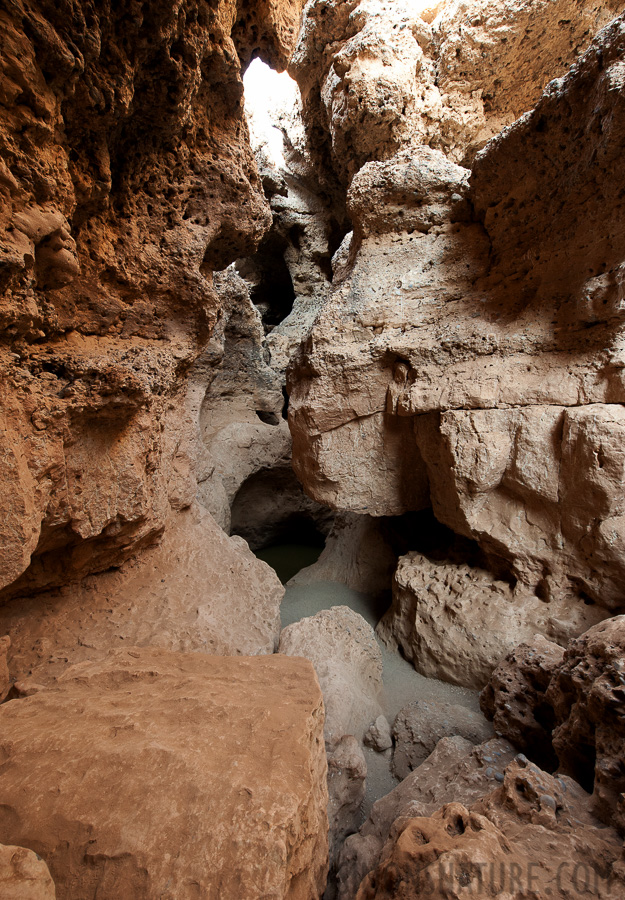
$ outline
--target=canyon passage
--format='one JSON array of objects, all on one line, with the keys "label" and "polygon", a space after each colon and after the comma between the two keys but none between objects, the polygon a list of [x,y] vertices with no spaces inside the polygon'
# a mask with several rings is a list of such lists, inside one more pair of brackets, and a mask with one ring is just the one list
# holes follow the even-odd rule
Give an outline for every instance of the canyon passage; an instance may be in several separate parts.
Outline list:
[{"label": "canyon passage", "polygon": [[0,0],[0,898],[8,900],[529,900],[625,897],[625,16],[616,0]]}]

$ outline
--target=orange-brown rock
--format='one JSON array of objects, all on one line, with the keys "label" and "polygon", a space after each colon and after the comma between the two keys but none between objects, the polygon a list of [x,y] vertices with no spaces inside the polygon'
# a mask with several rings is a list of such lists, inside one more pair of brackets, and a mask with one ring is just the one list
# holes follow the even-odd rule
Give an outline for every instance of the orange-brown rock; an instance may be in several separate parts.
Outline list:
[{"label": "orange-brown rock", "polygon": [[95,8],[84,0],[15,0],[0,12],[0,130],[3,148],[0,169],[0,329],[1,419],[0,586],[7,596],[64,583],[70,578],[116,565],[161,533],[170,507],[188,506],[196,491],[184,439],[184,376],[218,318],[219,304],[211,283],[212,271],[253,250],[271,221],[249,143],[243,112],[241,62],[258,53],[282,68],[295,42],[300,5],[265,0],[244,7],[235,0],[176,0],[122,8],[106,1]]},{"label": "orange-brown rock", "polygon": [[45,862],[32,851],[21,847],[0,845],[0,896],[5,900],[55,900],[56,896],[55,887]]},{"label": "orange-brown rock", "polygon": [[151,649],[118,650],[103,661],[72,666],[53,686],[27,698],[11,701],[0,708],[3,760],[0,778],[0,839],[36,849],[50,867],[59,900],[136,900],[202,898],[213,900],[255,900],[259,897],[311,900],[322,895],[327,867],[327,795],[321,694],[310,662],[278,656],[267,658],[221,658]]},{"label": "orange-brown rock", "polygon": [[258,560],[240,538],[228,538],[205,510],[196,505],[173,515],[161,543],[128,560],[121,568],[88,577],[57,590],[15,599],[0,607],[0,626],[12,637],[8,654],[12,678],[46,682],[60,674],[68,664],[98,659],[121,646],[155,646],[163,649],[225,655],[273,654],[280,635],[280,604],[284,590],[272,568]]},{"label": "orange-brown rock", "polygon": [[561,900],[586,893],[603,900],[618,900],[625,891],[624,871],[619,863],[622,848],[616,831],[602,827],[589,811],[587,794],[571,779],[551,777],[536,767],[521,761],[508,765],[502,786],[468,809],[460,803],[447,804],[432,816],[398,820],[383,853],[383,862],[362,882],[356,900],[408,900],[422,895],[438,899],[455,900],[471,896],[483,898],[500,896],[515,900],[531,897],[551,897]]}]

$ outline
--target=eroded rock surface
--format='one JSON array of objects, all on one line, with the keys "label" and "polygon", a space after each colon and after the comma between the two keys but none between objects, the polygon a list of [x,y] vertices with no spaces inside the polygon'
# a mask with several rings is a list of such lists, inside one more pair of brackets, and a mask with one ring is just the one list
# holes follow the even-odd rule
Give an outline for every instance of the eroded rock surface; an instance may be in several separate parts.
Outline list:
[{"label": "eroded rock surface", "polygon": [[[0,113],[4,149],[0,175],[2,384],[2,481],[0,586],[12,595],[65,583],[70,578],[116,565],[162,532],[170,507],[189,506],[195,491],[190,450],[183,442],[185,374],[218,318],[219,303],[211,284],[212,271],[253,250],[272,221],[250,147],[244,118],[239,58],[260,51],[274,64],[283,66],[296,40],[301,5],[267,1],[240,14],[235,0],[181,0],[128,9],[104,2],[96,10],[81,0],[59,4],[24,1],[8,5],[1,14],[3,84]],[[184,485],[177,473],[189,469]]]},{"label": "eroded rock surface", "polygon": [[[594,29],[615,8],[584,3],[561,25],[549,16],[531,25],[553,49],[569,27],[586,36],[552,56],[556,78],[540,96],[544,81],[502,80],[502,93],[487,102],[522,116],[480,150],[469,172],[449,148],[405,147],[395,125],[404,102],[372,103],[378,89],[392,97],[395,60],[410,58],[388,47],[382,5],[342,6],[324,13],[313,3],[294,63],[321,144],[347,142],[338,157],[356,168],[342,174],[355,233],[339,279],[290,372],[290,423],[294,439],[294,465],[309,494],[335,508],[384,516],[431,506],[438,521],[479,546],[483,571],[469,574],[473,611],[454,590],[465,578],[464,561],[443,567],[433,598],[416,558],[410,578],[424,613],[420,622],[433,664],[423,672],[482,686],[501,657],[537,632],[562,644],[623,606],[622,496],[623,424],[621,273],[625,222],[623,200],[616,186],[622,181],[625,122],[622,94],[625,24],[622,14],[606,27],[566,74],[561,74]],[[481,11],[497,35],[497,14],[504,16],[508,48],[524,35],[529,5],[480,6],[462,28],[479,28]],[[327,28],[351,29],[346,44],[321,51],[312,36]],[[467,6],[452,4],[433,11],[432,29],[440,30]],[[475,70],[476,87],[487,74],[496,39]],[[394,30],[392,40],[408,46],[412,17]],[[456,613],[454,649],[459,648],[459,660],[452,659],[446,632]],[[460,64],[471,70],[471,50],[454,41]],[[406,617],[399,615],[387,631],[404,634]],[[429,602],[440,608],[441,621],[427,619]],[[313,102],[323,95],[328,101],[323,112]],[[534,55],[539,70],[547,56]]]},{"label": "eroded rock surface", "polygon": [[56,896],[55,887],[45,862],[32,851],[21,847],[0,845],[0,892],[4,900],[55,900]]},{"label": "eroded rock surface", "polygon": [[392,791],[374,804],[371,814],[357,834],[347,838],[340,853],[337,874],[339,900],[353,900],[363,879],[378,866],[395,822],[404,822],[406,817],[430,816],[446,803],[457,802],[468,805],[492,790],[503,777],[503,769],[514,757],[514,750],[507,741],[495,739],[476,747],[460,736],[441,739],[433,753]]},{"label": "eroded rock surface", "polygon": [[517,647],[498,665],[480,696],[480,705],[486,716],[491,719],[497,732],[506,736],[514,745],[528,754],[532,760],[552,772],[557,766],[557,760],[552,747],[551,732],[554,722],[554,711],[546,701],[545,695],[552,676],[560,668],[564,655],[564,649],[559,645],[549,641],[540,635],[535,635],[532,640]]},{"label": "eroded rock surface", "polygon": [[457,735],[474,744],[480,744],[493,736],[492,728],[479,713],[455,704],[420,700],[414,702],[400,710],[393,725],[393,735],[395,746],[393,753],[392,771],[398,779],[403,779],[412,771],[422,764],[434,750],[439,741],[444,737]]},{"label": "eroded rock surface", "polygon": [[372,628],[359,614],[344,605],[317,613],[286,627],[281,634],[278,652],[291,656],[303,656],[313,663],[322,689],[326,711],[325,728],[326,740],[331,741],[343,735],[352,734],[360,741],[368,725],[381,714],[380,697],[382,689],[382,656]]},{"label": "eroded rock surface", "polygon": [[623,769],[625,694],[625,616],[617,616],[598,624],[570,643],[565,650],[538,637],[530,643],[519,647],[499,665],[482,695],[482,707],[499,731],[534,758],[575,777],[593,796],[594,811],[602,819],[625,833],[625,783]]},{"label": "eroded rock surface", "polygon": [[205,510],[195,506],[177,514],[159,545],[128,561],[122,568],[87,578],[58,590],[15,600],[0,607],[1,628],[11,636],[9,655],[11,677],[19,681],[31,677],[37,683],[60,675],[68,664],[101,658],[125,643],[133,646],[156,646],[164,649],[226,655],[273,654],[280,635],[280,604],[284,591],[273,569],[256,559],[242,539],[227,537]]},{"label": "eroded rock surface", "polygon": [[606,900],[618,900],[625,887],[621,857],[622,845],[615,830],[603,828],[590,812],[587,794],[571,779],[552,777],[526,761],[514,761],[507,767],[502,786],[468,808],[457,801],[446,805],[431,816],[398,820],[384,849],[381,864],[362,883],[356,895],[357,900],[407,899],[417,896],[422,891],[435,898],[461,898],[473,892],[481,896],[505,896],[517,900],[533,895],[563,899],[584,891]]},{"label": "eroded rock surface", "polygon": [[482,688],[504,654],[539,631],[564,645],[571,638],[606,616],[605,609],[580,603],[572,606],[568,598],[558,598],[548,603],[518,585],[514,590],[507,581],[495,578],[487,569],[450,560],[434,561],[414,551],[400,559],[393,581],[393,603],[377,627],[378,634],[389,646],[398,646],[421,674],[469,687]]},{"label": "eroded rock surface", "polygon": [[310,662],[278,656],[251,659],[217,658],[149,648],[117,651],[103,661],[72,666],[53,687],[0,706],[0,727],[6,752],[0,783],[0,833],[3,840],[34,847],[49,865],[59,896],[71,900],[147,900],[157,896],[173,900],[195,896],[240,900],[257,897],[311,899],[321,897],[327,868],[327,794],[321,694]]}]

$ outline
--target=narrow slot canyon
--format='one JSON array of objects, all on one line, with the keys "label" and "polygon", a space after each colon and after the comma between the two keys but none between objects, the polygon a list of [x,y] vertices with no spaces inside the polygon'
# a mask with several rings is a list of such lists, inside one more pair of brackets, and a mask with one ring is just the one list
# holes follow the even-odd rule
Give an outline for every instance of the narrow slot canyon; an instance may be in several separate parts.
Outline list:
[{"label": "narrow slot canyon", "polygon": [[0,900],[63,900],[624,900],[625,882],[625,13],[619,0],[159,0],[149,2],[4,0],[0,13]]}]

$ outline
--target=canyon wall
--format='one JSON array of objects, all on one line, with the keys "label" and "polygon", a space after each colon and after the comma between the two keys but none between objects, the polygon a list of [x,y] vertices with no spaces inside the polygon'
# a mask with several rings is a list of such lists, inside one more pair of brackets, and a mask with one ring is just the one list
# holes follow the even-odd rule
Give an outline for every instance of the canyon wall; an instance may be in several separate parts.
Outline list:
[{"label": "canyon wall", "polygon": [[[342,196],[353,227],[332,292],[289,371],[290,415],[296,471],[310,495],[334,508],[380,516],[427,508],[460,539],[447,561],[414,560],[411,576],[407,560],[396,576],[394,605],[380,628],[385,639],[400,644],[419,669],[469,685],[482,684],[504,651],[537,631],[561,643],[623,606],[623,401],[622,360],[624,208],[620,188],[623,179],[625,19],[620,16],[592,37],[618,11],[612,3],[536,4],[451,3],[394,17],[384,3],[334,4],[309,3],[291,70],[300,83],[313,160],[328,171],[327,188]],[[451,622],[467,658],[450,667],[443,661]],[[429,566],[439,573],[436,599],[430,592]],[[478,636],[486,632],[494,645],[489,651]]]},{"label": "canyon wall", "polygon": [[69,578],[116,565],[161,534],[170,511],[190,505],[195,495],[193,427],[185,413],[186,374],[219,318],[220,305],[212,284],[212,272],[253,251],[272,221],[250,147],[244,112],[240,60],[257,54],[283,68],[297,35],[301,4],[266,3],[240,10],[235,1],[212,3],[195,0],[118,7],[78,2],[16,2],[6,3],[2,12],[2,168],[0,173],[2,305],[0,315],[2,342],[2,555],[0,582],[6,596],[66,582]]}]

